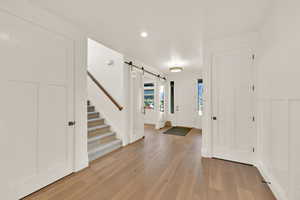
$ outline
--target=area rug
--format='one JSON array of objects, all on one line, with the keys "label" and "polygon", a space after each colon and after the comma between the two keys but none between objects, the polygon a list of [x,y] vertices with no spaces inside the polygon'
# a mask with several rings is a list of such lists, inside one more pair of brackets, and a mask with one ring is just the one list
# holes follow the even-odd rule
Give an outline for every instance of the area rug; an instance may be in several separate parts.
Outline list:
[{"label": "area rug", "polygon": [[173,127],[171,128],[166,131],[162,133],[165,134],[174,135],[181,136],[186,136],[191,130],[191,128],[181,127]]}]

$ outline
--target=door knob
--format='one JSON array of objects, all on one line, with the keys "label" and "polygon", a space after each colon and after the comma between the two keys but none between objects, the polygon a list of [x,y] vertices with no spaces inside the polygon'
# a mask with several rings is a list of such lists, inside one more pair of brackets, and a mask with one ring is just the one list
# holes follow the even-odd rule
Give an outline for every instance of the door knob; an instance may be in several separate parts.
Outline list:
[{"label": "door knob", "polygon": [[212,120],[217,120],[217,118],[218,117],[214,116],[213,115]]},{"label": "door knob", "polygon": [[75,125],[75,121],[69,121],[68,124],[68,126],[74,126]]}]

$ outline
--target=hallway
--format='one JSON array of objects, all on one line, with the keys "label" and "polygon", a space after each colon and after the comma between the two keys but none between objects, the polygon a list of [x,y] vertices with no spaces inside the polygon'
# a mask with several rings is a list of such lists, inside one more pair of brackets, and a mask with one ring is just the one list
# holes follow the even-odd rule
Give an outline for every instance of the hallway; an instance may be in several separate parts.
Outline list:
[{"label": "hallway", "polygon": [[159,131],[154,130],[152,126],[146,126],[145,131],[146,136],[145,140],[139,141],[92,162],[90,167],[78,173],[69,176],[25,198],[25,200],[33,199],[44,200],[77,200],[81,199],[90,200],[181,200],[194,200],[198,199],[205,200],[275,200],[268,187],[261,183],[261,177],[255,168],[223,161],[210,159],[201,159],[201,135],[199,130],[194,129],[185,137],[160,134],[163,130]]}]

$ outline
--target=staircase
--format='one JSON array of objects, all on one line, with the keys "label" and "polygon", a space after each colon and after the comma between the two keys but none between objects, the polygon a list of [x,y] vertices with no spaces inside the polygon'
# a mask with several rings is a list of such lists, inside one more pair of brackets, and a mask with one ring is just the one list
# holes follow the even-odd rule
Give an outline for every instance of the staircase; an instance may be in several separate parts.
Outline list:
[{"label": "staircase", "polygon": [[122,141],[116,138],[116,134],[115,133],[111,131],[110,125],[105,124],[105,119],[100,117],[100,113],[96,111],[94,106],[91,105],[90,101],[87,102],[88,106],[88,153],[89,161],[92,161],[121,147],[122,143]]}]

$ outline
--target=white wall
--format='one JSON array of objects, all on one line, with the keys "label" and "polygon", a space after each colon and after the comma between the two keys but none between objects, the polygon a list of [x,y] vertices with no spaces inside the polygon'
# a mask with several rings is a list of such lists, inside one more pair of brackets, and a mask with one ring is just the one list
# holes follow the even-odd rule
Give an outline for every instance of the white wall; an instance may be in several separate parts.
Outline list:
[{"label": "white wall", "polygon": [[[88,39],[88,69],[92,74],[104,87],[111,95],[115,100],[121,104],[124,104],[124,97],[123,92],[124,90],[123,86],[124,76],[124,59],[122,54],[115,51],[111,49],[106,47],[100,43],[92,39]],[[106,63],[111,60],[113,63],[111,66]]]},{"label": "white wall", "polygon": [[[129,91],[128,86],[128,67],[124,63],[124,59],[123,55],[93,40],[89,39],[88,42],[88,70],[100,83],[117,102],[124,108],[121,112],[110,100],[93,82],[89,77],[88,80],[88,97],[92,104],[96,106],[97,111],[108,121],[106,122],[112,126],[112,130],[116,132],[118,138],[122,140],[123,145],[127,145],[129,141],[129,136],[128,127],[129,121],[128,112],[128,97],[127,95]],[[106,63],[111,60],[113,63],[111,66]]]},{"label": "white wall", "polygon": [[272,183],[271,187],[279,200],[296,200],[300,199],[300,186],[299,182],[300,176],[300,139],[299,135],[300,127],[300,92],[299,88],[300,82],[299,76],[300,72],[300,62],[299,58],[300,46],[300,14],[299,12],[300,2],[293,0],[284,0],[286,1],[275,0],[272,10],[261,32],[259,57],[257,61],[258,87],[258,109],[259,125],[258,130],[259,134],[260,154],[259,160],[260,167],[266,179]]},{"label": "white wall", "polygon": [[176,124],[176,97],[177,95],[175,94],[175,114],[172,114],[169,112],[170,108],[169,109],[170,93],[169,89],[170,85],[170,81],[174,81],[175,83],[175,93],[180,91],[176,90],[176,86],[184,84],[187,88],[194,88],[194,94],[193,94],[189,97],[184,97],[183,100],[187,102],[185,103],[193,107],[193,111],[194,111],[190,116],[191,126],[197,128],[201,129],[202,127],[202,117],[198,115],[197,108],[198,101],[197,96],[198,95],[197,88],[197,80],[202,78],[202,73],[199,69],[199,72],[183,72],[185,71],[178,73],[170,73],[168,76],[168,82],[166,86],[168,89],[166,93],[167,95],[167,102],[168,102],[167,106],[167,110],[168,116],[167,114],[167,119],[172,122],[173,125]]}]

